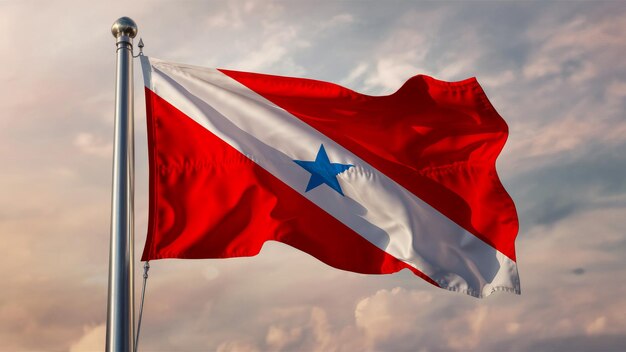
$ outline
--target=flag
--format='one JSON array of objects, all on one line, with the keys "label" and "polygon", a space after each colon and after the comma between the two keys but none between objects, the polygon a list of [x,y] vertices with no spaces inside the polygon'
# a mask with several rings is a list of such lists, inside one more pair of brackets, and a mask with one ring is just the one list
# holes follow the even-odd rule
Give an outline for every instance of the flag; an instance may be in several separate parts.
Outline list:
[{"label": "flag", "polygon": [[396,92],[387,96],[368,96],[328,82],[177,64],[142,56],[147,110],[150,190],[149,227],[142,260],[169,258],[224,258],[257,255],[266,241],[279,241],[305,252],[334,267],[363,274],[385,274],[407,269],[435,286],[482,298],[496,291],[520,292],[514,243],[519,228],[515,206],[496,175],[495,162],[507,138],[509,128],[490,103],[475,78],[449,83],[422,75],[412,77]]}]

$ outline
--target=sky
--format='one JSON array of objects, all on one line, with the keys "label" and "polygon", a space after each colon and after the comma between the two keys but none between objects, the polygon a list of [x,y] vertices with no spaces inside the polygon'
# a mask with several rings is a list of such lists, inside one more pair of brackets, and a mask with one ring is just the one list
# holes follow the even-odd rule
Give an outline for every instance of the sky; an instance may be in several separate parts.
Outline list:
[{"label": "sky", "polygon": [[[148,56],[195,65],[313,78],[338,83],[366,94],[390,94],[412,75],[425,74],[450,82],[475,76],[510,127],[510,137],[497,163],[499,176],[519,209],[520,229],[516,244],[522,294],[497,293],[483,300],[436,288],[406,271],[384,276],[361,275],[330,268],[312,257],[280,243],[267,243],[257,257],[216,260],[158,260],[151,263],[139,349],[146,351],[540,351],[626,350],[626,15],[626,2],[578,2],[254,1],[0,1],[0,83],[0,194],[0,351],[102,351],[105,336],[114,99],[115,43],[109,27],[123,15],[135,19]],[[139,62],[135,59],[136,197],[136,258],[140,257],[146,235],[148,179],[144,97]],[[141,264],[137,264],[136,289],[140,291]]]}]

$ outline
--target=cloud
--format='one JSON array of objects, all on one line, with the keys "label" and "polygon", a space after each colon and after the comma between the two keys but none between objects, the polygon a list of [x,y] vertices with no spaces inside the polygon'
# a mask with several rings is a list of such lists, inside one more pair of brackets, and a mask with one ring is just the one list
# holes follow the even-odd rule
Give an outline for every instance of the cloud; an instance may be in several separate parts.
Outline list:
[{"label": "cloud", "polygon": [[316,306],[301,306],[276,309],[271,315],[265,317],[264,321],[269,318],[272,322],[268,329],[264,339],[255,341],[250,339],[241,338],[224,342],[221,345],[243,344],[249,348],[256,350],[283,351],[317,351],[321,352],[332,351],[342,351],[361,350],[365,347],[362,342],[362,337],[352,325],[336,327],[331,324],[326,310]]},{"label": "cloud", "polygon": [[106,336],[106,324],[102,324],[94,327],[85,328],[85,332],[83,336],[76,342],[71,345],[69,349],[70,352],[80,352],[95,351],[99,351],[103,350],[105,346]]},{"label": "cloud", "polygon": [[615,31],[620,31],[626,26],[626,22],[621,15],[612,14],[600,20],[591,16],[577,16],[558,26],[547,25],[532,27],[529,32],[530,38],[539,42],[538,50],[533,53],[528,63],[524,68],[524,75],[529,78],[534,79],[542,78],[551,75],[559,75],[568,78],[572,81],[579,83],[595,77],[599,65],[607,64],[615,65],[623,69],[626,65],[615,61],[614,50],[626,47],[626,45],[612,34]]},{"label": "cloud", "polygon": [[373,73],[369,75],[365,81],[365,84],[368,89],[379,88],[386,93],[391,93],[399,89],[406,80],[417,72],[425,72],[425,70],[421,70],[411,64],[415,57],[415,52],[410,52],[406,53],[384,58],[378,59]]},{"label": "cloud", "polygon": [[342,86],[343,85],[349,85],[353,83],[363,76],[367,71],[369,67],[370,66],[366,63],[359,63],[358,65],[351,70],[346,78],[341,81]]},{"label": "cloud", "polygon": [[[355,312],[356,325],[360,328],[364,330],[365,334],[371,343],[375,345],[379,341],[383,341],[393,338],[401,338],[405,335],[410,333],[415,334],[414,329],[418,312],[424,313],[423,311],[428,307],[433,299],[432,295],[428,293],[416,291],[408,291],[398,287],[390,291],[386,290],[380,290],[373,296],[363,299],[357,304]],[[397,302],[411,303],[409,304],[394,304]],[[411,309],[406,309],[408,305]]]},{"label": "cloud", "polygon": [[[378,46],[373,62],[372,69],[363,82],[367,91],[374,91],[378,94],[390,93],[396,91],[409,78],[419,73],[432,75],[431,71],[426,67],[424,61],[430,49],[431,45],[430,39],[419,31],[414,29],[409,26],[401,26],[392,32],[384,42]],[[413,17],[412,13],[404,16]]]},{"label": "cloud", "polygon": [[227,341],[219,345],[216,350],[218,352],[256,352],[260,350],[252,344],[247,342],[241,341]]},{"label": "cloud", "polygon": [[[584,352],[592,350],[597,351],[620,351],[626,344],[626,336],[617,334],[606,334],[602,335],[586,336],[582,335],[572,336],[567,336],[545,339],[540,339],[533,341],[525,341],[515,346],[523,346],[524,350],[533,351],[563,351]],[[505,349],[511,344],[499,346]]]},{"label": "cloud", "polygon": [[498,72],[494,75],[482,75],[480,78],[480,84],[486,87],[491,88],[496,88],[510,84],[514,82],[517,78],[516,74],[511,70],[505,70],[507,71]]},{"label": "cloud", "polygon": [[339,14],[332,17],[328,20],[324,22],[320,25],[320,29],[323,30],[327,30],[337,26],[349,24],[354,23],[355,19],[353,15],[348,13],[342,13],[344,14]]},{"label": "cloud", "polygon": [[266,344],[273,350],[282,350],[286,347],[300,339],[302,335],[302,331],[301,327],[285,328],[274,326],[270,326],[266,338]]},{"label": "cloud", "polygon": [[[228,3],[228,8],[211,16],[207,18],[206,22],[208,26],[214,29],[225,29],[232,30],[241,29],[244,24],[244,19],[242,19],[242,14],[241,7],[234,2],[230,1]],[[248,2],[244,8],[244,12],[250,12],[254,5],[252,2]]]},{"label": "cloud", "polygon": [[[521,228],[517,245],[523,295],[515,296],[499,294],[482,301],[433,288],[406,272],[385,276],[367,276],[335,270],[288,246],[268,243],[258,257],[223,260],[189,261],[164,260],[152,262],[142,329],[141,348],[153,351],[235,350],[340,351],[371,350],[621,350],[625,343],[626,289],[620,280],[624,277],[626,186],[624,179],[626,69],[624,33],[626,16],[620,3],[503,3],[442,4],[414,2],[326,4],[256,2],[202,3],[135,2],[124,6],[125,14],[108,2],[26,2],[0,2],[0,35],[15,54],[0,56],[1,77],[6,87],[0,99],[0,157],[3,169],[0,175],[0,240],[3,244],[0,273],[5,282],[0,295],[0,339],[7,350],[102,350],[106,305],[110,203],[110,165],[114,88],[115,46],[108,28],[119,15],[128,15],[137,21],[149,55],[195,64],[298,75],[340,82],[372,94],[389,94],[414,74],[423,73],[451,81],[476,75],[493,103],[509,125],[512,134],[497,167],[520,212]],[[147,210],[147,157],[140,71],[135,65],[137,137],[137,257],[145,238]]]},{"label": "cloud", "polygon": [[74,145],[82,152],[87,154],[105,158],[111,158],[113,151],[113,147],[111,142],[106,142],[102,139],[97,137],[90,133],[86,132],[82,132],[75,136]]},{"label": "cloud", "polygon": [[448,335],[447,346],[454,350],[460,350],[475,349],[480,343],[483,337],[482,335],[489,309],[483,306],[479,306],[465,315],[458,316],[456,319],[452,319],[445,324],[445,330],[450,332],[444,335]]},{"label": "cloud", "polygon": [[626,82],[617,81],[613,81],[607,88],[607,95],[611,97],[615,97],[619,98],[626,97]]},{"label": "cloud", "polygon": [[587,326],[585,330],[587,334],[591,335],[598,334],[602,333],[604,331],[606,323],[606,317],[602,316],[594,320],[590,323]]},{"label": "cloud", "polygon": [[[296,47],[307,47],[309,44],[305,41],[298,38],[298,29],[294,26],[290,26],[272,25],[268,32],[272,32],[258,45],[258,49],[254,49],[245,54],[243,59],[239,60],[234,66],[241,70],[256,71],[266,70],[276,63],[280,62],[294,74],[302,74],[304,69],[295,64],[289,57],[290,50]],[[280,26],[280,30],[276,29]]]}]

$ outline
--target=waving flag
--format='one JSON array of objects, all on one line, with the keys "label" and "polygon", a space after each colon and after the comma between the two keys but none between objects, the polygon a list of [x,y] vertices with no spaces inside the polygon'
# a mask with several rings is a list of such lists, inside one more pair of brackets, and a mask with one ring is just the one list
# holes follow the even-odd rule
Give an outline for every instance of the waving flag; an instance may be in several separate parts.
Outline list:
[{"label": "waving flag", "polygon": [[197,67],[142,57],[147,107],[150,168],[150,202],[148,235],[142,259],[181,258],[221,258],[256,255],[267,240],[279,241],[299,249],[336,268],[367,274],[393,273],[406,268],[435,286],[483,298],[495,291],[520,292],[514,243],[519,228],[515,207],[496,175],[495,161],[508,136],[508,126],[491,105],[475,78],[449,84],[420,74],[408,80],[397,92],[388,96],[367,96],[328,82]]}]

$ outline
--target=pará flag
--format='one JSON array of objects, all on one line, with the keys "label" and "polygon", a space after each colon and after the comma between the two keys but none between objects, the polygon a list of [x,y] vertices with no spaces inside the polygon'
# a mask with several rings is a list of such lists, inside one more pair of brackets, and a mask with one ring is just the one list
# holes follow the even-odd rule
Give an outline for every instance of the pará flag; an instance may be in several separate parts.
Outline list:
[{"label": "par\u00e1 flag", "polygon": [[396,92],[387,96],[368,96],[331,83],[305,79],[205,68],[168,62],[143,56],[142,61],[147,107],[150,189],[149,229],[142,259],[183,258],[221,258],[257,255],[266,241],[273,240],[293,246],[334,267],[359,273],[383,274],[396,272],[406,268],[435,286],[483,298],[495,291],[520,292],[514,244],[519,225],[514,205],[498,178],[494,164],[507,138],[509,128],[490,103],[476,79],[447,83],[421,74],[411,78]]}]

